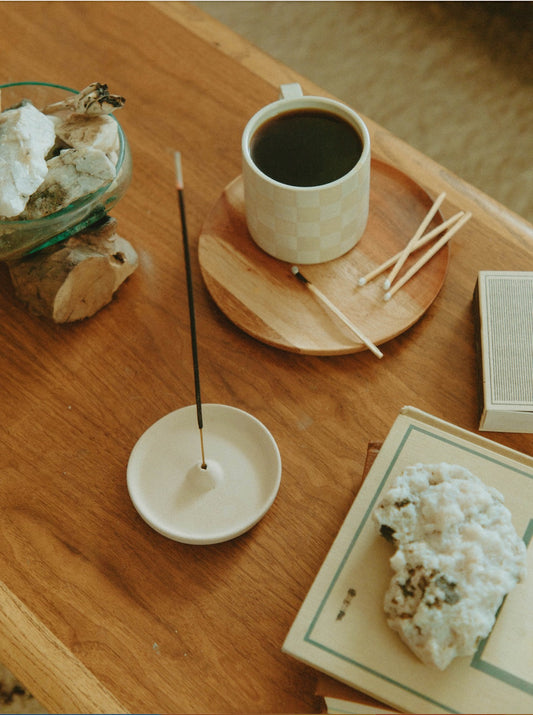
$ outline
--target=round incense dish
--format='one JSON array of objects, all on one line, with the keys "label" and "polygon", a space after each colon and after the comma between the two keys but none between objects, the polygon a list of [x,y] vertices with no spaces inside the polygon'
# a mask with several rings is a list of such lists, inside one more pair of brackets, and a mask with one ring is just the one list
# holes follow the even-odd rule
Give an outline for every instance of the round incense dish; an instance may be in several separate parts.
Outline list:
[{"label": "round incense dish", "polygon": [[217,404],[204,404],[203,408],[204,420],[204,437],[207,469],[201,467],[198,425],[196,421],[196,407],[192,405],[172,412],[154,423],[140,438],[132,450],[127,469],[127,485],[134,507],[147,524],[165,537],[187,544],[215,544],[235,538],[250,529],[265,515],[277,495],[281,478],[281,459],[277,445],[269,431],[256,418],[238,408]]}]

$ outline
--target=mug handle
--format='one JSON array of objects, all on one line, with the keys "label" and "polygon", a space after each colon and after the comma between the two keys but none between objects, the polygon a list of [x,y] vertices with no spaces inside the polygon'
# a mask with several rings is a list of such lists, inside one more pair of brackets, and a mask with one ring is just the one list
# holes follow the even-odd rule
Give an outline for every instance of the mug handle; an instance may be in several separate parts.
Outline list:
[{"label": "mug handle", "polygon": [[289,84],[282,84],[280,87],[280,94],[279,99],[292,99],[304,96],[299,83],[291,83]]}]

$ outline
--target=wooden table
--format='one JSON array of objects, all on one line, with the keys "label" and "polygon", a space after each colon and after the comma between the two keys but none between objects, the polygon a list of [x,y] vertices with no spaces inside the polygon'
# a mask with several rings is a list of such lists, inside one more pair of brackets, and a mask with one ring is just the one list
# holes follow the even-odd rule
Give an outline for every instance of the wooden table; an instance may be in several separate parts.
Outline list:
[{"label": "wooden table", "polygon": [[[195,289],[204,400],[243,408],[263,422],[276,438],[284,464],[281,489],[271,510],[255,528],[238,539],[217,546],[194,547],[167,540],[150,529],[135,512],[126,491],[126,467],[132,447],[147,427],[166,413],[194,402],[185,277],[174,188],[173,150],[183,152],[189,229],[193,251],[206,215],[226,185],[240,173],[240,135],[249,116],[276,97],[279,82],[300,81],[306,92],[321,92],[308,81],[276,63],[190,5],[178,3],[13,2],[0,4],[0,79],[52,81],[78,88],[98,79],[128,99],[120,117],[132,147],[135,174],[129,191],[113,211],[121,232],[139,250],[141,265],[110,305],[88,321],[60,327],[29,315],[14,298],[5,266],[0,266],[0,363],[2,446],[0,457],[0,658],[51,710],[74,712],[318,712],[313,671],[281,653],[284,637],[359,487],[368,441],[384,439],[401,406],[411,404],[470,430],[477,430],[476,369],[471,301],[478,270],[484,269],[524,270],[531,267],[532,226],[368,120],[375,158],[400,168],[433,195],[446,190],[448,210],[470,209],[474,217],[452,244],[449,270],[443,289],[424,317],[404,334],[385,345],[381,362],[368,352],[334,357],[316,357],[283,352],[253,339],[234,326],[213,303],[202,282],[194,250]],[[525,452],[533,452],[533,435],[494,434],[493,439]]]}]

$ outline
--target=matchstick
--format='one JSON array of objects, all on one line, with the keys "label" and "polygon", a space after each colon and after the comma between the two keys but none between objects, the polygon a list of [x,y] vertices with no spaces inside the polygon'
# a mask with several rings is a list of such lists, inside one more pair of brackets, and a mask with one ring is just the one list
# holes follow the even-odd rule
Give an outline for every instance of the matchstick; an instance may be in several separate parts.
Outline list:
[{"label": "matchstick", "polygon": [[416,245],[418,241],[435,215],[446,196],[446,192],[442,192],[438,197],[414,234],[407,244],[383,285],[384,289],[388,290],[391,286],[395,278],[401,269],[405,261]]},{"label": "matchstick", "polygon": [[385,293],[384,300],[387,301],[409,280],[442,248],[463,225],[471,218],[472,214],[468,212],[457,221],[455,225],[446,232],[410,269],[390,290]]},{"label": "matchstick", "polygon": [[[457,221],[460,217],[464,215],[464,211],[460,211],[420,238],[418,242],[414,247],[412,252],[417,251],[442,232],[447,228]],[[393,265],[394,265],[403,252],[400,251],[382,264],[358,279],[358,285],[363,286],[378,276]]]},{"label": "matchstick", "polygon": [[362,341],[371,351],[375,355],[379,358],[383,358],[383,353],[332,303],[329,299],[300,272],[298,266],[292,266],[292,272],[295,276],[300,281],[322,302],[356,335],[358,339]]}]

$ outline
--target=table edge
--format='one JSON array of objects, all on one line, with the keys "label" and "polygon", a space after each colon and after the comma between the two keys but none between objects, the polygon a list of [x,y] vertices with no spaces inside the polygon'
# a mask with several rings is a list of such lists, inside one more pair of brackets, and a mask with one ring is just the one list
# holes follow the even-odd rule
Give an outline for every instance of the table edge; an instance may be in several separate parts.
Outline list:
[{"label": "table edge", "polygon": [[[4,583],[0,581],[0,609],[2,613],[2,619],[0,623],[0,661],[13,672],[39,701],[52,712],[85,713],[128,713],[129,711],[96,677],[10,590]],[[37,661],[41,664],[38,679],[35,674]],[[49,684],[48,688],[43,687],[43,681]],[[75,690],[70,686],[75,682]]]}]

